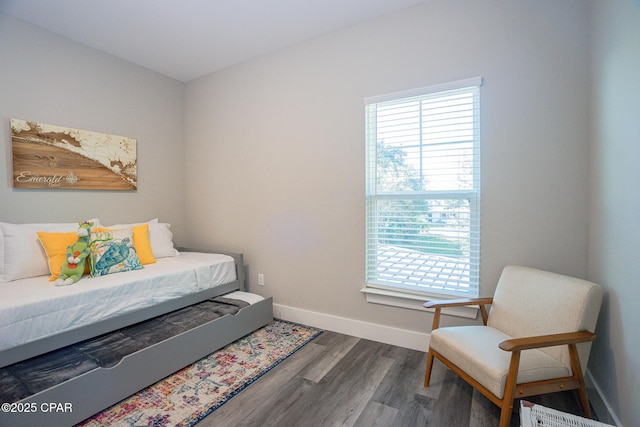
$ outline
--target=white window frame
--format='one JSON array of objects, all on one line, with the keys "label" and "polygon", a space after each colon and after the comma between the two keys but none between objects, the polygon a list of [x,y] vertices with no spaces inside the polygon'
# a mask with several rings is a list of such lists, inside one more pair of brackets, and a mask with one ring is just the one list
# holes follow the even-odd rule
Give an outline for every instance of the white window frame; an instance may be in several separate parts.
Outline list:
[{"label": "white window frame", "polygon": [[[474,78],[384,95],[365,99],[366,117],[367,126],[366,130],[367,182],[366,194],[367,206],[366,220],[367,224],[366,285],[362,290],[369,302],[423,310],[422,304],[429,300],[447,299],[463,297],[475,297],[479,296],[480,236],[480,172],[479,99],[482,80],[479,76]],[[386,104],[442,96],[460,90],[464,91],[469,90],[473,97],[473,135],[471,139],[473,148],[473,161],[472,188],[460,189],[407,191],[397,192],[380,190],[377,184],[377,153],[379,140],[377,120],[377,108]],[[416,272],[414,262],[410,261],[402,265],[404,260],[417,256],[433,259],[437,256],[411,253],[393,266],[398,271],[405,271],[407,279],[396,279],[403,274],[397,272],[397,277],[392,277],[383,270],[381,258],[382,246],[378,237],[379,228],[375,225],[376,211],[376,203],[383,199],[390,200],[420,199],[425,200],[466,200],[470,208],[469,234],[469,249],[466,253],[466,261],[465,268],[457,270],[464,273],[462,279],[450,279],[451,283],[443,287],[435,280],[428,279],[426,275],[417,279],[411,272]],[[466,317],[475,317],[476,311],[462,308],[449,311],[449,313]],[[420,135],[420,149],[426,145]],[[418,122],[422,123],[424,117],[421,111]],[[433,261],[435,266],[442,266],[442,263]]]}]

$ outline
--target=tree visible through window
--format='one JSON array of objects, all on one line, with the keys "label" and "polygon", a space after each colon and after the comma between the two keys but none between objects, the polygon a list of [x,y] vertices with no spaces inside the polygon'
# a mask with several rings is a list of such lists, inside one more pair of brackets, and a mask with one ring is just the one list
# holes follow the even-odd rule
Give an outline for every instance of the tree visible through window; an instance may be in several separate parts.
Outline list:
[{"label": "tree visible through window", "polygon": [[366,101],[367,175],[367,286],[397,289],[422,293],[477,296],[479,275],[479,203],[480,166],[479,155],[479,78],[437,87],[427,88],[370,99]]}]

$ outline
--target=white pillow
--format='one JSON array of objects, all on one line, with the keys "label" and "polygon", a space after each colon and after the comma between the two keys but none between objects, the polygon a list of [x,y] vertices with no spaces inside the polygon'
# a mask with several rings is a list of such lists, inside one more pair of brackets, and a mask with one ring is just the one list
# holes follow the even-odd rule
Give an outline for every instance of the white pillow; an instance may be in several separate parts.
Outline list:
[{"label": "white pillow", "polygon": [[[48,257],[38,239],[37,231],[52,232],[73,232],[78,230],[78,223],[43,223],[15,224],[0,222],[0,282],[6,282],[19,279],[49,274]],[[97,219],[90,219],[97,225],[100,221]]]},{"label": "white pillow", "polygon": [[153,254],[155,258],[170,257],[179,255],[179,253],[175,248],[172,240],[173,234],[170,229],[171,225],[167,223],[149,223],[149,236]]},{"label": "white pillow", "polygon": [[179,252],[175,248],[172,239],[173,235],[170,229],[171,225],[167,223],[159,223],[157,218],[144,222],[125,224],[118,224],[105,227],[112,229],[121,228],[128,228],[144,224],[149,224],[149,238],[153,254],[156,259],[158,258],[178,256]]}]

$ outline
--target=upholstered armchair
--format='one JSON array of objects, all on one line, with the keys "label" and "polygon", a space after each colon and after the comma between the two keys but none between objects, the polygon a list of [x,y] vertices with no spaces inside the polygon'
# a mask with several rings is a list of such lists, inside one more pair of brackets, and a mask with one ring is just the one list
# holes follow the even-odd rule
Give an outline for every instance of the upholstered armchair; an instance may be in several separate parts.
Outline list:
[{"label": "upholstered armchair", "polygon": [[[493,298],[482,298],[427,302],[424,307],[436,309],[430,339],[424,385],[428,388],[434,359],[438,359],[494,403],[501,407],[500,427],[509,426],[514,399],[553,392],[577,389],[582,409],[586,417],[591,417],[583,375],[587,364],[603,293],[601,286],[584,280],[520,266],[507,266],[502,272]],[[442,308],[477,304],[483,320],[483,325],[439,327]]]}]

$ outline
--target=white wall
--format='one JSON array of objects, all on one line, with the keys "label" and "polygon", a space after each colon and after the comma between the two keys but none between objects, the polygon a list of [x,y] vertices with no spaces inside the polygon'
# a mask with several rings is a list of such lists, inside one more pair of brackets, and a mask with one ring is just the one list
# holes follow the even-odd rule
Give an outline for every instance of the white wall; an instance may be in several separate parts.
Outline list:
[{"label": "white wall", "polygon": [[[177,236],[182,226],[183,212],[183,106],[184,84],[97,51],[5,15],[0,16],[0,222],[67,222],[99,216],[105,224],[142,220],[158,216],[164,221],[173,223]],[[125,192],[62,190],[27,190],[12,188],[12,171],[10,118],[16,118],[136,138],[138,159],[138,191]]]},{"label": "white wall", "polygon": [[[253,291],[274,296],[276,303],[352,321],[353,329],[372,324],[428,333],[429,314],[367,304],[359,291],[364,281],[364,127],[362,98],[369,96],[479,75],[486,79],[482,91],[483,186],[482,295],[490,295],[503,264],[522,263],[580,277],[587,277],[608,287],[590,368],[613,413],[628,427],[640,418],[633,396],[639,392],[637,313],[639,264],[638,175],[640,42],[638,0],[597,1],[433,0],[428,3],[269,55],[186,84],[186,104],[183,109],[185,85],[0,14],[0,172],[0,222],[65,221],[99,215],[106,222],[125,222],[156,216],[173,223],[179,243],[225,247],[245,252]],[[139,189],[135,192],[14,190],[11,186],[10,117],[135,137],[138,141]],[[589,112],[591,116],[591,174],[588,169]],[[256,273],[266,274],[266,287],[257,288]]]},{"label": "white wall", "polygon": [[589,278],[606,286],[607,290],[592,352],[593,374],[614,413],[618,414],[618,422],[625,426],[637,426],[640,419],[640,407],[637,403],[640,392],[640,311],[638,307],[640,300],[640,199],[637,194],[640,183],[640,1],[623,0],[614,2],[592,1],[592,71],[593,91],[591,164],[590,183],[591,195],[589,211],[590,225]]},{"label": "white wall", "polygon": [[[211,242],[245,252],[252,291],[273,296],[275,303],[320,313],[414,331],[428,332],[431,319],[427,313],[366,303],[360,290],[364,284],[364,97],[481,75],[485,82],[481,90],[482,144],[482,223],[481,294],[491,295],[501,268],[507,263],[519,263],[586,278],[588,185],[588,3],[577,1],[432,0],[428,3],[286,49],[187,83],[185,115],[186,200],[189,244],[200,247]],[[265,287],[257,287],[257,272],[265,273]]]}]

